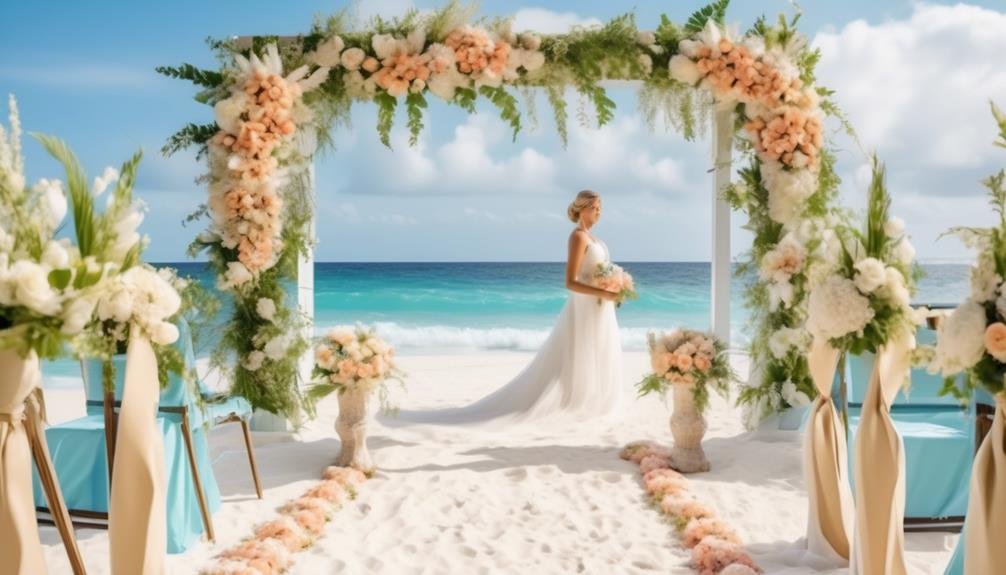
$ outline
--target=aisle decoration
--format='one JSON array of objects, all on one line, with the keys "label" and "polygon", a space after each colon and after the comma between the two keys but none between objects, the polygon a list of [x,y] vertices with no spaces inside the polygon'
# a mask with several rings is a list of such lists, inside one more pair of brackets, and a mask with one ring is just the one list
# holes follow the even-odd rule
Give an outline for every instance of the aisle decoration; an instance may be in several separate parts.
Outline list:
[{"label": "aisle decoration", "polygon": [[370,399],[376,391],[383,411],[394,411],[389,402],[388,380],[396,380],[402,383],[402,374],[394,362],[394,348],[379,338],[373,330],[358,326],[354,328],[334,328],[315,347],[315,367],[312,374],[320,381],[309,389],[308,398],[313,403],[337,391],[340,409],[335,428],[342,442],[336,465],[355,468],[369,474],[374,471],[374,466],[366,445],[366,429],[370,414]]},{"label": "aisle decoration", "polygon": [[[999,571],[1006,562],[1006,549],[1002,544],[1006,531],[1006,375],[1006,247],[1006,170],[1002,170],[982,181],[988,189],[989,204],[998,217],[997,225],[989,228],[955,228],[950,230],[979,253],[971,271],[971,296],[940,323],[935,354],[930,369],[946,376],[944,391],[967,401],[979,385],[995,398],[996,407],[992,427],[976,452],[972,469],[967,513],[964,531],[958,546],[963,546],[963,567],[952,564],[947,573],[991,573]],[[992,103],[992,110],[999,129],[998,146],[1006,148],[1006,116]]]},{"label": "aisle decoration", "polygon": [[671,521],[683,546],[691,550],[690,566],[701,575],[749,575],[763,572],[745,551],[740,538],[727,522],[717,518],[715,512],[690,493],[687,479],[671,467],[671,451],[651,442],[638,442],[627,445],[620,454],[621,458],[639,465],[643,478],[643,485],[653,505]]},{"label": "aisle decoration", "polygon": [[[813,286],[809,300],[808,328],[817,346],[828,346],[841,352],[862,356],[871,354],[875,361],[855,437],[854,474],[856,509],[851,557],[855,570],[865,573],[904,573],[904,451],[902,441],[890,418],[890,406],[899,389],[908,382],[911,351],[915,348],[915,328],[925,321],[925,310],[915,311],[910,304],[918,273],[903,221],[889,215],[890,197],[886,187],[884,166],[874,157],[864,229],[841,228],[842,252],[834,270]],[[834,372],[833,364],[822,367],[821,388]],[[839,501],[812,501],[812,522],[815,503],[838,506]],[[845,460],[840,458],[837,462],[839,478]],[[843,446],[839,445],[836,454],[840,454]]]},{"label": "aisle decoration", "polygon": [[727,397],[731,383],[737,379],[730,366],[725,345],[713,335],[696,331],[677,329],[669,332],[658,333],[650,332],[647,338],[652,370],[637,386],[640,397],[653,392],[665,397],[669,388],[674,392],[674,410],[670,420],[670,427],[675,442],[670,454],[672,468],[688,473],[709,470],[710,465],[700,444],[707,428],[704,413],[708,405],[710,388]]},{"label": "aisle decoration", "polygon": [[[405,108],[410,146],[418,143],[431,96],[474,113],[479,99],[490,103],[516,135],[524,126],[519,94],[530,118],[535,119],[533,88],[544,88],[562,142],[568,137],[567,89],[578,93],[583,104],[577,115],[582,124],[603,126],[613,119],[615,104],[601,84],[609,79],[641,81],[640,108],[651,127],[660,119],[691,141],[701,133],[715,106],[736,113],[751,164],[727,194],[734,207],[745,211],[757,241],[740,273],[766,267],[747,292],[756,334],[752,350],[760,376],[740,396],[756,420],[814,394],[806,364],[805,309],[808,276],[826,245],[837,181],[823,123],[829,114],[845,123],[828,90],[817,86],[813,71],[819,56],[795,30],[796,18],[771,25],[762,18],[743,37],[724,25],[728,0],[715,0],[679,26],[664,16],[655,31],[639,31],[631,12],[600,26],[576,28],[567,34],[547,35],[513,29],[509,20],[474,20],[474,10],[455,1],[432,13],[411,12],[395,20],[376,18],[366,26],[351,26],[344,12],[317,23],[308,34],[280,39],[267,36],[210,42],[223,61],[222,70],[205,70],[189,65],[157,68],[164,75],[191,81],[202,88],[196,99],[215,108],[215,123],[188,125],[168,140],[165,154],[196,145],[210,161],[208,208],[194,215],[210,217],[210,229],[196,240],[195,249],[207,249],[222,287],[233,291],[238,302],[217,356],[220,366],[236,355],[235,389],[259,407],[295,420],[302,404],[297,385],[296,358],[307,346],[297,334],[299,316],[288,308],[279,285],[294,278],[297,258],[310,246],[311,218],[307,176],[301,168],[311,162],[314,145],[293,145],[316,139],[322,147],[332,142],[332,129],[347,124],[353,103],[376,104],[378,138],[389,147],[397,108]],[[256,312],[262,298],[272,301],[267,305],[269,319]],[[787,381],[800,393],[782,394]]]},{"label": "aisle decoration", "polygon": [[285,572],[295,559],[295,554],[310,548],[323,533],[326,524],[343,505],[357,496],[357,490],[368,478],[357,469],[333,466],[326,469],[323,474],[323,480],[307,491],[300,497],[288,502],[278,509],[279,517],[255,526],[252,535],[241,542],[219,553],[209,566],[199,571],[200,575],[275,575]]}]

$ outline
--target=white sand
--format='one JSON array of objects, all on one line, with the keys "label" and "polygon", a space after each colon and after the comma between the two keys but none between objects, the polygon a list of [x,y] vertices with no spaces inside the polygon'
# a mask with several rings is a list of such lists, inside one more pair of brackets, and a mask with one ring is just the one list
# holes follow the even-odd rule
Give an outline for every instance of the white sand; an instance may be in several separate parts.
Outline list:
[{"label": "white sand", "polygon": [[[368,444],[382,471],[363,487],[359,498],[339,512],[315,547],[298,555],[291,573],[416,573],[688,573],[686,550],[677,545],[672,529],[646,502],[636,467],[617,458],[620,448],[630,440],[651,439],[669,443],[668,410],[656,396],[636,401],[632,387],[626,385],[627,408],[622,422],[610,425],[587,421],[575,426],[544,423],[494,430],[423,427],[389,429],[374,423]],[[799,433],[767,429],[745,434],[738,409],[714,397],[705,447],[714,471],[691,476],[692,490],[736,528],[766,573],[805,573],[812,570],[806,565],[783,565],[782,555],[805,532],[806,499],[802,483]],[[314,482],[339,449],[333,426],[338,404],[330,397],[320,407],[319,416],[294,441],[256,433],[258,463],[266,492],[265,501],[255,499],[238,425],[227,425],[211,434],[215,471],[226,502],[214,518],[218,543],[200,542],[183,555],[168,556],[168,573],[196,573],[216,552],[248,535],[253,524],[269,518],[280,503],[298,495]],[[427,408],[460,405],[480,397],[514,376],[531,356],[524,353],[487,353],[470,355],[405,357],[400,360],[409,375],[409,391],[396,394],[402,408]],[[907,553],[912,573],[942,573],[958,536],[946,533],[907,534]],[[108,539],[105,531],[83,530],[77,532],[89,574],[108,573]],[[46,394],[52,422],[83,414],[82,392],[57,391]],[[71,573],[54,528],[45,527],[43,537],[51,573]],[[626,382],[637,381],[648,364],[644,353],[626,354]]]}]

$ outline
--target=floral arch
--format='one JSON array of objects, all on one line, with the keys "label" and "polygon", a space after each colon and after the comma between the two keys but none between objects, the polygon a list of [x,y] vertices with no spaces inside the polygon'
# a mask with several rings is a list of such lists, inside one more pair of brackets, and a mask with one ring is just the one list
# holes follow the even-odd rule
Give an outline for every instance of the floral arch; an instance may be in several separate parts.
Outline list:
[{"label": "floral arch", "polygon": [[[233,313],[213,362],[231,373],[234,388],[257,408],[294,420],[305,406],[298,382],[306,354],[312,305],[312,157],[331,143],[331,131],[345,124],[352,104],[372,101],[377,107],[377,132],[388,147],[397,107],[405,107],[412,144],[423,130],[428,97],[436,97],[474,113],[477,99],[489,100],[517,136],[521,128],[521,96],[542,88],[548,96],[560,138],[565,142],[569,117],[565,93],[572,88],[592,110],[597,126],[611,121],[616,104],[606,96],[605,80],[639,81],[640,106],[651,124],[661,115],[667,126],[691,140],[715,117],[715,220],[725,224],[714,237],[713,322],[717,332],[729,331],[729,207],[745,212],[755,241],[740,266],[740,273],[754,275],[744,294],[753,321],[751,352],[757,371],[739,397],[759,414],[788,406],[783,384],[815,397],[805,357],[809,342],[804,328],[809,279],[828,233],[838,182],[824,124],[829,115],[849,129],[828,90],[816,85],[814,70],[819,55],[794,28],[800,16],[771,23],[762,18],[743,34],[725,25],[728,0],[718,0],[694,13],[683,26],[664,17],[654,32],[638,31],[631,13],[604,24],[552,36],[512,30],[509,21],[474,20],[474,11],[454,1],[430,15],[411,12],[397,20],[374,19],[366,29],[349,31],[344,13],[316,23],[308,33],[292,37],[258,36],[209,42],[222,64],[218,71],[188,65],[157,68],[161,74],[190,81],[201,88],[195,99],[214,108],[215,122],[188,125],[170,138],[163,151],[166,155],[194,145],[208,162],[208,201],[192,218],[206,218],[209,227],[194,240],[189,253],[205,252],[218,278],[218,287],[233,296]],[[738,182],[731,184],[731,153],[735,148],[743,159]],[[291,305],[286,285],[299,283],[298,306]]]}]

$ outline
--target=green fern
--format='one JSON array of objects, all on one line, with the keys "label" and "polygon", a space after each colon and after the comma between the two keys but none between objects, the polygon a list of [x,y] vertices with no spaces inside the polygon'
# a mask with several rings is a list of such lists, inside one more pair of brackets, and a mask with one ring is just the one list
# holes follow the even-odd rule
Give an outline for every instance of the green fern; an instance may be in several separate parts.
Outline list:
[{"label": "green fern", "polygon": [[1000,139],[994,142],[996,146],[1006,148],[1006,115],[998,108],[994,102],[990,102],[993,115],[999,127],[1000,132],[999,137]]},{"label": "green fern", "polygon": [[421,93],[410,93],[406,99],[408,119],[408,124],[410,132],[410,145],[415,146],[418,142],[419,135],[424,128],[423,119],[423,110],[427,108],[427,101]]},{"label": "green fern", "polygon": [[380,140],[387,148],[391,149],[390,137],[390,133],[393,126],[395,111],[398,103],[397,99],[386,92],[380,92],[375,95],[374,101],[378,106],[378,119],[377,128]]},{"label": "green fern", "polygon": [[216,71],[200,69],[188,63],[184,63],[177,67],[165,66],[159,66],[155,68],[156,72],[165,76],[178,79],[187,80],[197,85],[212,88],[220,86],[224,81],[224,77],[222,73]]},{"label": "green fern", "polygon": [[179,151],[194,145],[204,146],[219,130],[218,126],[214,123],[206,124],[196,124],[190,123],[174,134],[169,139],[161,149],[162,154],[167,157]]},{"label": "green fern", "polygon": [[568,118],[567,105],[562,88],[558,86],[549,84],[546,89],[548,100],[553,110],[554,117],[556,124],[556,129],[564,149],[568,142]]},{"label": "green fern", "polygon": [[726,11],[729,4],[729,0],[716,0],[716,1],[702,8],[691,15],[688,20],[685,26],[685,31],[690,34],[696,34],[702,31],[705,27],[708,21],[712,20],[721,25],[724,24]]},{"label": "green fern", "polygon": [[506,91],[503,87],[496,87],[482,86],[478,92],[490,100],[499,110],[501,118],[509,124],[513,131],[512,135],[514,142],[521,127],[520,116],[517,99]]}]

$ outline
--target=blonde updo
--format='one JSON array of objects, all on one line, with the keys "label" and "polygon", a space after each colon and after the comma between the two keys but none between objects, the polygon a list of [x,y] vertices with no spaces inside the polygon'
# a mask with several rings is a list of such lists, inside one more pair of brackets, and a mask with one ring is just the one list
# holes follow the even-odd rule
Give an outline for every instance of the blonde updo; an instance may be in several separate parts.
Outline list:
[{"label": "blonde updo", "polygon": [[583,190],[577,194],[576,198],[569,206],[567,210],[567,214],[570,220],[574,223],[578,223],[581,211],[591,206],[594,202],[600,198],[599,194],[590,190]]}]

